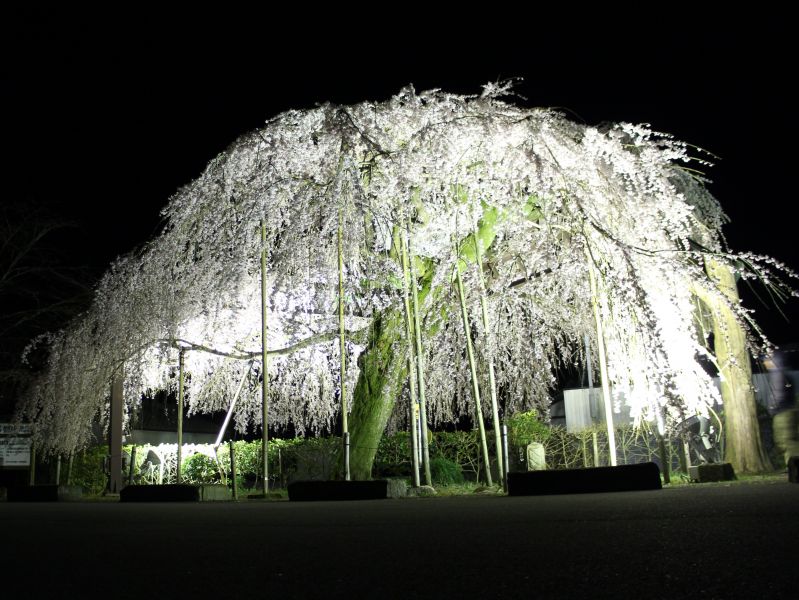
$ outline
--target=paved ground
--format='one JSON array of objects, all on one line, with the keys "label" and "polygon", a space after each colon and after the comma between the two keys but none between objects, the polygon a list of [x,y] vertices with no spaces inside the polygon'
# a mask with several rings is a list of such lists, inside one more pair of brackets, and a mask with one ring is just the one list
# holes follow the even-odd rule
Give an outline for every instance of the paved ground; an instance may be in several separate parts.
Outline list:
[{"label": "paved ground", "polygon": [[222,598],[509,598],[765,598],[799,598],[799,485],[783,483],[688,486],[649,492],[518,498],[484,496],[331,503],[154,504],[85,503],[0,504],[0,597],[13,599],[28,597],[111,598],[173,597]]}]

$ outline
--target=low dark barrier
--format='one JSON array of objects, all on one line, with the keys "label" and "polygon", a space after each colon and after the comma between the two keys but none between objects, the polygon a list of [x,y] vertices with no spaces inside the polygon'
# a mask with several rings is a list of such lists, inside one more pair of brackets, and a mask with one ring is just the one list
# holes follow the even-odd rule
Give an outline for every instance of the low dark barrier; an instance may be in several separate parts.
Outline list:
[{"label": "low dark barrier", "polygon": [[384,499],[388,498],[388,482],[384,480],[374,480],[370,481],[297,481],[288,485],[288,493],[290,501],[328,501]]},{"label": "low dark barrier", "polygon": [[789,482],[799,483],[799,456],[791,456],[788,462],[788,466]]},{"label": "low dark barrier", "polygon": [[721,463],[719,464],[708,464],[688,467],[690,481],[701,483],[708,482],[728,481],[736,479],[733,467],[730,463]]},{"label": "low dark barrier", "polygon": [[82,499],[82,489],[80,486],[52,485],[36,485],[34,486],[14,486],[9,488],[7,492],[7,500],[13,502],[41,502],[64,501],[77,501]]},{"label": "low dark barrier", "polygon": [[223,485],[202,484],[198,485],[188,484],[167,484],[165,485],[130,485],[123,488],[120,493],[120,501],[125,502],[188,502],[211,501],[224,501],[230,499],[230,490]]},{"label": "low dark barrier", "polygon": [[659,468],[655,463],[647,462],[638,464],[609,467],[521,472],[512,472],[508,474],[508,495],[513,496],[594,493],[647,490],[662,489]]}]

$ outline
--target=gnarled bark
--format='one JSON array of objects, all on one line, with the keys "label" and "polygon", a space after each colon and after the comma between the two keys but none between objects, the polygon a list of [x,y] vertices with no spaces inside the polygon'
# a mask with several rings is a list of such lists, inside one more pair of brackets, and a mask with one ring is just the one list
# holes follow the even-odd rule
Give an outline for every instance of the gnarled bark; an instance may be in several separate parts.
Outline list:
[{"label": "gnarled bark", "polygon": [[[725,440],[725,459],[732,464],[737,473],[753,473],[771,470],[773,467],[762,443],[757,416],[750,361],[746,343],[746,335],[727,303],[719,299],[704,297],[703,301],[708,304],[712,315],[715,353],[721,376],[721,393],[724,404],[726,433]],[[728,266],[709,257],[705,262],[706,273],[731,304],[737,305],[739,301],[734,275]]]},{"label": "gnarled bark", "polygon": [[406,372],[404,357],[406,352],[399,350],[405,346],[403,313],[400,309],[380,315],[376,318],[370,331],[367,350],[359,357],[360,374],[353,393],[352,408],[349,419],[351,445],[350,456],[350,467],[352,480],[369,480],[376,451],[400,390]]}]

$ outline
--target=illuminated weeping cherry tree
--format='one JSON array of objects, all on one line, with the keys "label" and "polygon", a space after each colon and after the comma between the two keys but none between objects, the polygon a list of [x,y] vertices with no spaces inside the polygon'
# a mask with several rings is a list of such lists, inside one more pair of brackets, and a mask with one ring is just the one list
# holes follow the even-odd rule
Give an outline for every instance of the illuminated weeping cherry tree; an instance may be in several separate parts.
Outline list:
[{"label": "illuminated weeping cherry tree", "polygon": [[[622,124],[606,130],[577,125],[549,110],[519,108],[498,99],[509,90],[489,84],[480,96],[467,97],[406,89],[387,102],[286,112],[237,142],[211,162],[200,178],[179,191],[164,210],[165,230],[140,251],[118,260],[100,282],[92,309],[47,340],[49,364],[22,404],[21,416],[36,419],[36,444],[52,451],[67,451],[88,444],[93,419],[107,419],[109,381],[124,372],[124,393],[129,415],[148,391],[175,388],[178,354],[184,354],[189,412],[226,411],[245,377],[234,413],[239,431],[252,426],[293,424],[299,432],[329,430],[344,416],[352,439],[351,477],[368,479],[379,440],[389,422],[403,423],[416,413],[409,403],[419,401],[422,428],[468,415],[476,424],[487,418],[484,440],[496,434],[502,415],[535,406],[545,415],[557,365],[583,361],[582,340],[587,336],[599,356],[607,403],[618,405],[622,394],[638,422],[654,422],[663,431],[693,414],[705,414],[719,392],[696,359],[709,354],[695,324],[695,294],[726,309],[731,322],[749,332],[746,344],[760,341],[745,312],[703,272],[706,257],[732,268],[738,257],[722,251],[720,228],[725,216],[690,169],[686,146],[641,126]],[[268,405],[262,404],[262,271],[265,278]],[[749,256],[753,273],[770,274],[775,265]]]}]

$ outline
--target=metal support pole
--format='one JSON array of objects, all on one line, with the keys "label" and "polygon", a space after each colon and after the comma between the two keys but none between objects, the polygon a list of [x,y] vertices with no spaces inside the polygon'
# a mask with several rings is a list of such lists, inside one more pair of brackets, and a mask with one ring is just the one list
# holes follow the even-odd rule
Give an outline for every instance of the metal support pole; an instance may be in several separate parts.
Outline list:
[{"label": "metal support pole", "polygon": [[221,444],[225,433],[229,425],[232,415],[234,409],[241,393],[242,389],[252,367],[252,361],[251,360],[247,373],[242,378],[232,400],[222,426],[215,441],[214,448],[218,448]]},{"label": "metal support pole", "polygon": [[236,469],[235,448],[233,440],[229,441],[230,464],[231,468],[232,488],[232,495],[234,500],[238,500],[238,495],[236,475]]},{"label": "metal support pole", "polygon": [[31,440],[30,464],[29,475],[29,485],[34,487],[36,476],[36,451],[35,446],[33,440]]},{"label": "metal support pole", "polygon": [[588,335],[586,334],[584,337],[585,352],[586,358],[586,372],[588,381],[589,391],[589,399],[594,386],[593,378],[592,365],[591,355],[590,348],[590,344]]},{"label": "metal support pole", "polygon": [[135,464],[136,462],[136,448],[135,443],[132,447],[131,451],[129,468],[128,479],[128,486],[133,484]]},{"label": "metal support pole", "polygon": [[345,432],[343,436],[344,452],[344,462],[346,466],[346,481],[350,481],[349,473],[350,451],[350,436],[349,432]]},{"label": "metal support pole", "polygon": [[503,424],[501,428],[502,443],[503,469],[502,478],[503,484],[503,488],[506,494],[508,491],[508,481],[509,465],[508,458],[509,454],[508,449],[508,428],[507,424]]},{"label": "metal support pole", "polygon": [[659,448],[659,452],[661,461],[663,479],[665,484],[670,484],[670,471],[669,458],[666,449],[665,441],[661,433],[658,431],[657,435]]},{"label": "metal support pole", "polygon": [[72,473],[74,457],[74,453],[70,452],[68,461],[67,476],[66,484],[71,486],[72,478]]},{"label": "metal support pole", "polygon": [[416,407],[417,411],[416,422],[417,420],[417,437],[419,441],[417,445],[417,459],[420,465],[422,465],[422,471],[424,466],[423,457],[422,427],[421,420],[421,414],[420,403],[417,403]]},{"label": "metal support pole", "polygon": [[119,493],[122,487],[122,414],[124,406],[123,393],[123,378],[121,372],[113,377],[111,389],[111,414],[109,434],[109,452],[110,456],[109,467],[110,469],[107,492],[114,494]]}]

